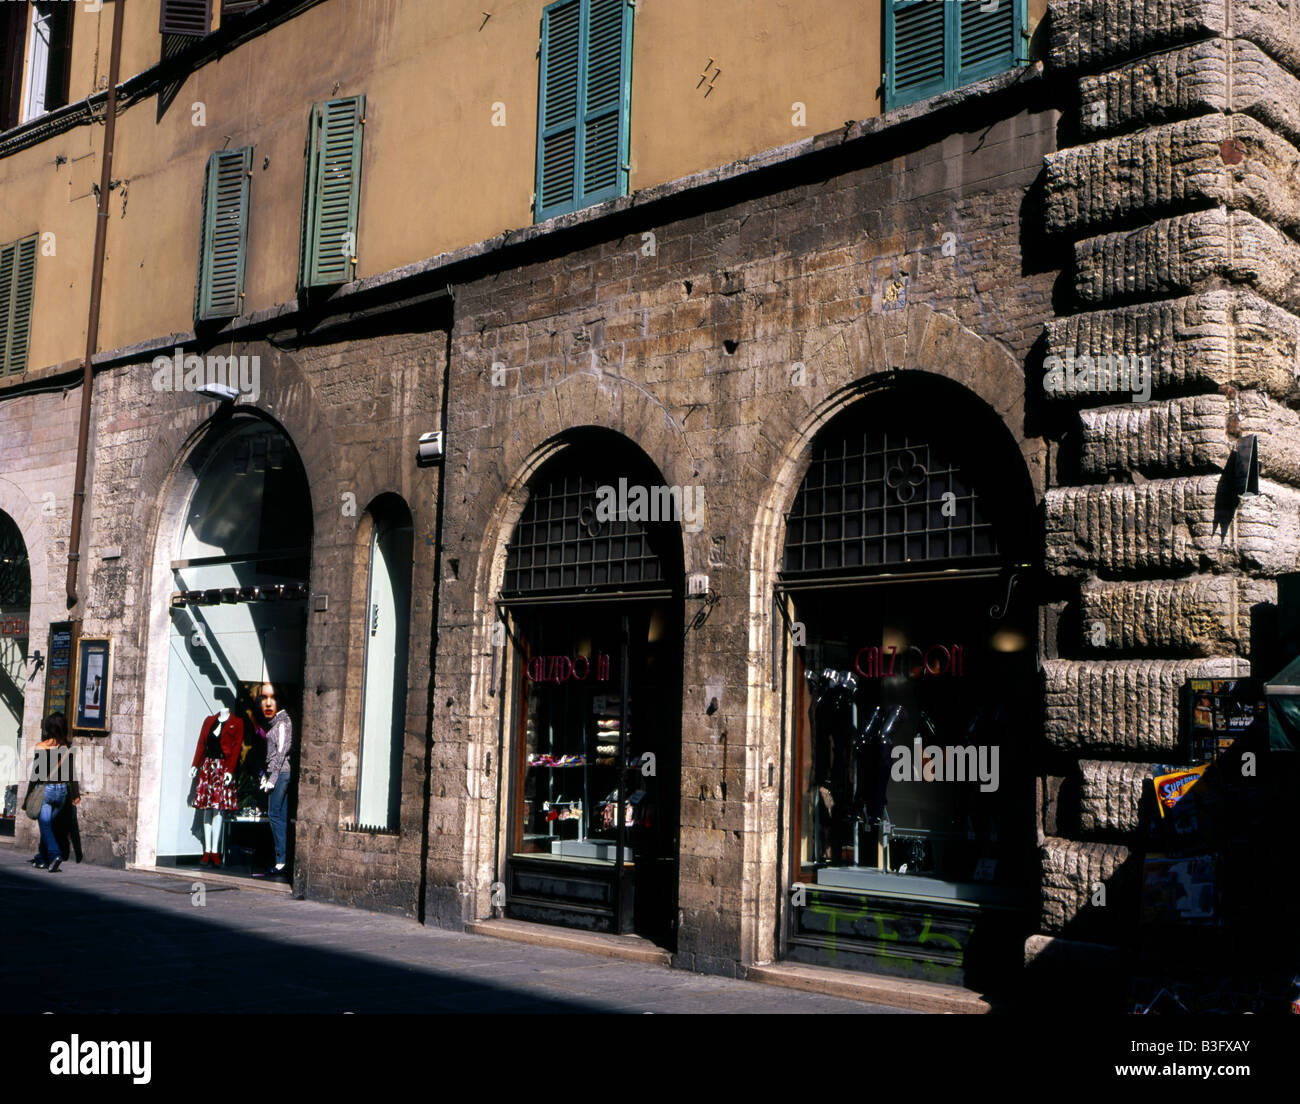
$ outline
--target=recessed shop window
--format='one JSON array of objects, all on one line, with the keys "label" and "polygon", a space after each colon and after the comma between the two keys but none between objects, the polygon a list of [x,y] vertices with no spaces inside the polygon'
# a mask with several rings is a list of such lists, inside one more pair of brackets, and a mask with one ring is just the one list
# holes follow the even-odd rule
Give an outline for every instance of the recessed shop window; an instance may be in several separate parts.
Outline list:
[{"label": "recessed shop window", "polygon": [[401,758],[404,747],[413,541],[413,526],[410,513],[403,502],[387,495],[372,509],[373,529],[371,534],[365,631],[364,684],[356,824],[363,829],[392,829],[399,824]]},{"label": "recessed shop window", "polygon": [[[507,914],[516,918],[615,932],[634,931],[661,942],[671,941],[675,912],[680,756],[682,586],[680,518],[640,514],[625,501],[661,488],[661,479],[624,443],[602,434],[600,444],[573,445],[538,473],[509,545],[499,609],[501,626],[513,642],[511,721],[514,741],[508,809]],[[655,501],[672,502],[667,487]]]},{"label": "recessed shop window", "polygon": [[535,210],[537,222],[626,193],[628,184],[628,135],[633,7],[624,0],[562,0],[545,8],[542,21]]},{"label": "recessed shop window", "polygon": [[253,415],[237,415],[205,436],[183,469],[192,482],[180,527],[172,546],[169,650],[156,853],[160,865],[218,865],[246,876],[292,860],[294,807],[302,729],[302,684],[312,520],[310,496],[304,468],[290,440],[275,426]]},{"label": "recessed shop window", "polygon": [[20,749],[24,716],[24,699],[29,667],[30,569],[25,542],[17,525],[6,513],[0,511],[0,801],[0,836],[13,836],[19,786]]},{"label": "recessed shop window", "polygon": [[891,961],[861,927],[883,901],[929,902],[904,908],[887,938],[929,942],[905,950],[927,969],[912,976],[952,980],[982,910],[1018,909],[1033,835],[1026,755],[1036,683],[1034,636],[1036,609],[1027,599],[1026,481],[981,431],[979,420],[942,396],[901,390],[864,399],[821,432],[789,514],[778,601],[790,642],[792,727],[794,735],[793,882],[801,888],[789,937],[793,957],[815,962]]},{"label": "recessed shop window", "polygon": [[1023,31],[1027,24],[1024,0],[885,0],[885,105],[887,110],[957,88],[1014,67],[1027,56]]}]

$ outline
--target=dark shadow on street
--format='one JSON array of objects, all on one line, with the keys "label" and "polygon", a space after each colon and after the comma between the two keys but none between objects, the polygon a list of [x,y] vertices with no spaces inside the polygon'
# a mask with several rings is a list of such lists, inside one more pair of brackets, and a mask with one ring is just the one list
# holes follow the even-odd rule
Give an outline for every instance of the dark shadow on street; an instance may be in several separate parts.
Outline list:
[{"label": "dark shadow on street", "polygon": [[[271,939],[202,917],[205,910],[219,911],[221,898],[243,892],[232,887],[207,885],[205,905],[182,914],[169,907],[151,908],[76,888],[70,877],[0,868],[4,936],[0,964],[9,994],[42,994],[31,1007],[7,1009],[32,1013],[339,1013],[446,1012],[595,1013],[615,1011],[617,1007],[541,996],[527,990],[415,966],[401,966],[361,954],[294,945],[294,929],[286,922],[283,939]],[[141,874],[129,883],[177,899],[191,896],[190,883]],[[445,953],[465,969],[476,955],[463,943],[447,943]],[[531,974],[530,985],[546,984],[535,971],[515,964],[515,972]],[[284,922],[265,914],[258,924]],[[289,910],[296,902],[283,901],[282,909]]]}]

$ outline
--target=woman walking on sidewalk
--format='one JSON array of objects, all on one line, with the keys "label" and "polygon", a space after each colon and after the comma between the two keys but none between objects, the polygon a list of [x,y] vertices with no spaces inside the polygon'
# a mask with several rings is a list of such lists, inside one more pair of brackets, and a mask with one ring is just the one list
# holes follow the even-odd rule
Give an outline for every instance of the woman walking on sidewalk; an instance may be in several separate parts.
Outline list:
[{"label": "woman walking on sidewalk", "polygon": [[53,822],[70,798],[74,806],[80,803],[80,789],[75,777],[73,756],[63,714],[55,712],[42,723],[44,739],[37,745],[28,792],[29,799],[36,786],[43,786],[44,796],[37,819],[40,831],[40,850],[31,862],[36,868],[57,872],[64,861],[53,828]]}]

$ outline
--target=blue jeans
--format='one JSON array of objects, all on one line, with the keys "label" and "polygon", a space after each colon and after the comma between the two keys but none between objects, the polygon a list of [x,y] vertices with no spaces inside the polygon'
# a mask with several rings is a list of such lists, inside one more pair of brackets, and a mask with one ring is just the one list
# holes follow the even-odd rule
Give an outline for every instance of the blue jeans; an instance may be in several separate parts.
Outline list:
[{"label": "blue jeans", "polygon": [[68,787],[66,783],[46,783],[45,788],[45,798],[39,814],[40,845],[39,856],[47,865],[62,856],[52,828],[52,823],[67,801]]},{"label": "blue jeans", "polygon": [[287,853],[288,793],[290,777],[289,772],[281,772],[269,794],[268,811],[274,844],[277,866],[285,865]]}]

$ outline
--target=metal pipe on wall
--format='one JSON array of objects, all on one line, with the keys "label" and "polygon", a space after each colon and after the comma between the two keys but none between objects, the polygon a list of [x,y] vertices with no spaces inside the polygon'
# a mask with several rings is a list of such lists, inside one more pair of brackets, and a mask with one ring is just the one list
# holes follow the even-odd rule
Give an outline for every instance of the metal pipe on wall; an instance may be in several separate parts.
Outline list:
[{"label": "metal pipe on wall", "polygon": [[84,508],[89,429],[93,389],[92,358],[97,348],[106,242],[109,198],[115,137],[115,125],[122,44],[123,9],[127,0],[113,0],[113,22],[106,109],[104,146],[99,189],[87,329],[86,350],[83,363],[82,391],[66,585],[67,604],[70,609],[78,603],[80,549]]}]

